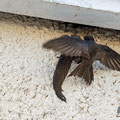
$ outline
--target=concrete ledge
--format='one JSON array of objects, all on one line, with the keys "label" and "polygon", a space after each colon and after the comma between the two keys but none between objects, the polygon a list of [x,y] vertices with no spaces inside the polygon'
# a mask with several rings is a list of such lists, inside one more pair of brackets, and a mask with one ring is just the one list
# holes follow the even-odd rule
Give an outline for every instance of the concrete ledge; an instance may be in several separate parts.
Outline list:
[{"label": "concrete ledge", "polygon": [[56,20],[69,22],[83,24],[88,25],[101,27],[115,29],[120,30],[120,9],[119,4],[120,6],[120,2],[119,0],[113,1],[115,0],[107,0],[104,2],[103,0],[97,1],[99,0],[93,0],[92,2],[89,0],[84,0],[84,2],[80,0],[71,0],[66,2],[62,0],[45,0],[47,1],[39,0],[2,0],[0,4],[0,11],[5,12],[17,14],[25,15],[43,18]]}]

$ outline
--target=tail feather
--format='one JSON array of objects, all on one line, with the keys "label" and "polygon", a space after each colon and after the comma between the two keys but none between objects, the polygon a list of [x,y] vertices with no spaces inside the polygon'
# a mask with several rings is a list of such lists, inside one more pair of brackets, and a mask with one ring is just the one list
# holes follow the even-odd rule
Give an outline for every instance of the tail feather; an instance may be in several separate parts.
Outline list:
[{"label": "tail feather", "polygon": [[75,76],[82,77],[83,73],[84,73],[82,69],[82,64],[81,63],[68,75],[71,76]]},{"label": "tail feather", "polygon": [[94,79],[93,76],[93,67],[91,66],[83,75],[83,77],[87,83],[88,84],[90,85]]},{"label": "tail feather", "polygon": [[92,82],[94,78],[93,77],[93,69],[92,65],[89,69],[85,69],[82,64],[80,64],[69,74],[68,78],[70,76],[75,76],[82,77],[84,79],[86,80],[84,81],[88,82],[86,83],[90,85]]}]

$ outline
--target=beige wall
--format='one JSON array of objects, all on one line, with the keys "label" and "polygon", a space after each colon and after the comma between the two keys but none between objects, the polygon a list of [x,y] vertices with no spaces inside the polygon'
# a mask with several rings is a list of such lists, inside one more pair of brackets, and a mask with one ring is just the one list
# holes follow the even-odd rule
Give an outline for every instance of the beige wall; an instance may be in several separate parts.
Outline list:
[{"label": "beige wall", "polygon": [[[0,13],[0,120],[19,120],[17,119],[26,120],[64,120],[119,120],[120,118],[116,117],[117,113],[117,109],[120,104],[120,72],[114,71],[107,69],[103,66],[97,62],[94,63],[94,73],[95,79],[91,86],[86,86],[84,82],[79,78],[69,77],[71,78],[66,79],[63,85],[64,93],[67,99],[67,104],[59,100],[56,96],[53,90],[52,85],[52,78],[55,67],[58,59],[57,58],[58,54],[51,51],[44,50],[41,46],[44,42],[50,39],[55,38],[64,34],[71,35],[74,31],[71,24],[68,27],[69,32],[64,32],[64,24],[60,24],[56,22],[35,18],[20,16],[6,14]],[[81,27],[77,30],[79,31],[78,35],[82,37],[85,35],[92,35],[98,43],[107,44],[114,49],[120,53],[120,31],[109,30],[89,27]]]}]

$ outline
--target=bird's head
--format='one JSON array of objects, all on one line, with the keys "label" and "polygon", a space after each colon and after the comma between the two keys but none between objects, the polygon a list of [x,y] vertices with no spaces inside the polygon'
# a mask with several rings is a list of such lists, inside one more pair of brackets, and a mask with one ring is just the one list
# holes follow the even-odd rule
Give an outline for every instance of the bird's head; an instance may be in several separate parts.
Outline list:
[{"label": "bird's head", "polygon": [[93,37],[89,36],[85,36],[84,39],[86,41],[93,41],[94,43],[94,41]]}]

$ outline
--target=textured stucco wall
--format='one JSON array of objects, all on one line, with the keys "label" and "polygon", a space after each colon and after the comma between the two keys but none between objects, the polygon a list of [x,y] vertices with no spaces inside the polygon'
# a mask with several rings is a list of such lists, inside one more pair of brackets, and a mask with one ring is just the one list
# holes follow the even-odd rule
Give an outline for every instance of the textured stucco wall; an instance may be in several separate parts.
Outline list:
[{"label": "textured stucco wall", "polygon": [[[106,68],[97,62],[94,63],[94,67],[95,79],[91,86],[86,86],[84,82],[80,78],[76,78],[72,77],[66,79],[63,85],[64,93],[67,99],[67,103],[61,102],[56,96],[53,90],[52,85],[52,78],[55,67],[58,59],[57,58],[58,54],[51,51],[44,50],[41,46],[44,42],[50,39],[58,37],[64,34],[72,35],[74,31],[72,24],[69,24],[67,28],[67,32],[64,32],[65,24],[57,22],[40,19],[21,16],[12,15],[0,13],[0,120],[19,120],[17,119],[26,120],[119,120],[120,118],[117,114],[117,109],[120,104],[120,72],[110,70]],[[98,43],[107,44],[118,52],[120,53],[120,31],[109,30],[90,27],[80,26],[78,29],[78,34],[82,37],[85,35],[92,35]]]}]

